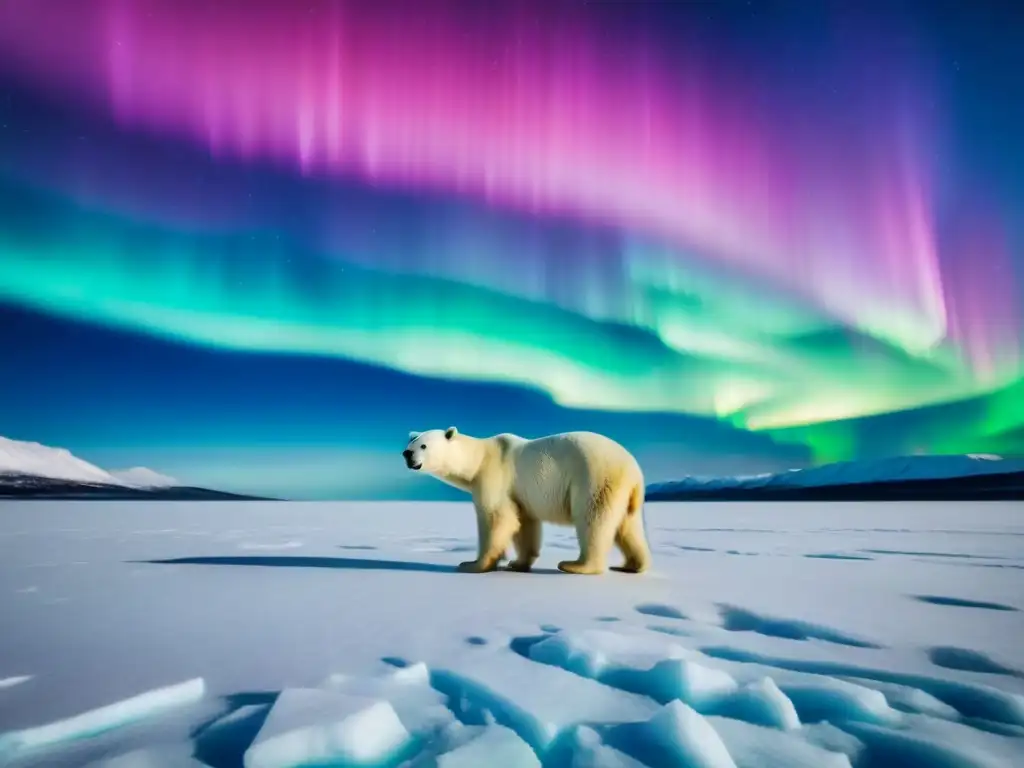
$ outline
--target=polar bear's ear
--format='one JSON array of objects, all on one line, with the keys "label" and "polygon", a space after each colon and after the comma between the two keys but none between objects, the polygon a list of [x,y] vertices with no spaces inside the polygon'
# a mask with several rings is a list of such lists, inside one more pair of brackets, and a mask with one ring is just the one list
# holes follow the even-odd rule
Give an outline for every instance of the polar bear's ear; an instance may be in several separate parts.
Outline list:
[{"label": "polar bear's ear", "polygon": [[456,426],[450,426],[445,432],[445,436],[446,440],[450,440],[457,434],[458,434]]},{"label": "polar bear's ear", "polygon": [[420,433],[412,431],[411,430],[408,434],[408,436],[410,441],[416,439],[419,435]]}]

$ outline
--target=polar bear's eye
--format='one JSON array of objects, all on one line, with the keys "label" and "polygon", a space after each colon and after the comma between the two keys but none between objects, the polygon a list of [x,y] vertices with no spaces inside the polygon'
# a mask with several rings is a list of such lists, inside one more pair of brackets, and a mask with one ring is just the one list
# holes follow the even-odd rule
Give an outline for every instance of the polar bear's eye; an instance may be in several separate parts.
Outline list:
[{"label": "polar bear's eye", "polygon": [[426,449],[426,445],[425,444],[421,444],[420,447],[422,449]]}]

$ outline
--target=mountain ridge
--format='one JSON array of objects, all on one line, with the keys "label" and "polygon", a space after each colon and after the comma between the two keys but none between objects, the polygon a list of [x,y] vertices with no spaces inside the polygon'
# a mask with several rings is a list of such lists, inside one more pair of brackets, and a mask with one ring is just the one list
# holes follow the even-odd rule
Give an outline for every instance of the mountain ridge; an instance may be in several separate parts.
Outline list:
[{"label": "mountain ridge", "polygon": [[137,467],[109,472],[74,455],[68,449],[48,446],[36,442],[20,441],[0,436],[0,498],[39,499],[98,499],[111,500],[124,499],[143,500],[251,500],[264,498],[186,485],[173,478],[145,467]]},{"label": "mountain ridge", "polygon": [[765,499],[788,500],[824,500],[955,499],[1024,499],[1024,460],[981,454],[922,456],[898,456],[881,459],[841,462],[803,469],[738,477],[689,477],[647,485],[647,500],[750,500]]}]

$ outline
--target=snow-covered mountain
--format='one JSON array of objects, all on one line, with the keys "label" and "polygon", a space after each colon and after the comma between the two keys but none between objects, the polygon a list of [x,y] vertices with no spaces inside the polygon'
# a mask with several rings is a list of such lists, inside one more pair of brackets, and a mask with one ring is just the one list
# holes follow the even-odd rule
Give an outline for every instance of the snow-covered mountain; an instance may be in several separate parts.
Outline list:
[{"label": "snow-covered mountain", "polygon": [[26,442],[0,437],[0,476],[25,476],[75,482],[88,484],[123,485],[116,477],[102,469],[71,454],[67,449],[50,447],[34,442]]},{"label": "snow-covered mountain", "polygon": [[159,473],[145,467],[134,467],[123,470],[115,470],[111,472],[112,476],[125,485],[138,488],[163,488],[183,485],[174,478]]},{"label": "snow-covered mountain", "polygon": [[985,484],[984,477],[1024,474],[1024,461],[991,455],[973,454],[964,455],[904,456],[873,460],[841,462],[811,468],[790,470],[778,473],[736,477],[686,477],[679,480],[650,484],[647,490],[647,498],[654,499],[709,497],[720,495],[754,497],[761,495],[768,497],[780,493],[836,488],[894,487],[906,483],[922,488],[929,484],[942,483],[945,488],[959,480],[971,478],[970,485],[980,487]]},{"label": "snow-covered mountain", "polygon": [[109,472],[73,455],[66,449],[0,437],[0,497],[39,498],[95,498],[238,499],[247,497],[183,485],[175,479],[144,467],[139,467]]}]

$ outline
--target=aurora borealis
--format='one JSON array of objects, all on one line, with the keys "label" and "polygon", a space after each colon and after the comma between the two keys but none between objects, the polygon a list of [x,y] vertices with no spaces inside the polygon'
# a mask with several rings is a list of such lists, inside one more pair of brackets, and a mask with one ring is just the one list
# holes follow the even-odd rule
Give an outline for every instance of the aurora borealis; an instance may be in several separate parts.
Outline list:
[{"label": "aurora borealis", "polygon": [[0,434],[61,445],[106,466],[141,463],[200,485],[293,496],[416,496],[438,492],[405,476],[392,455],[408,430],[457,423],[465,432],[538,434],[574,428],[605,430],[637,452],[651,481],[691,473],[760,471],[830,460],[914,452],[1024,452],[1021,301],[1024,297],[1024,55],[1013,40],[1023,18],[1013,4],[839,3],[615,3],[442,0],[357,1],[8,0],[0,9]]}]

